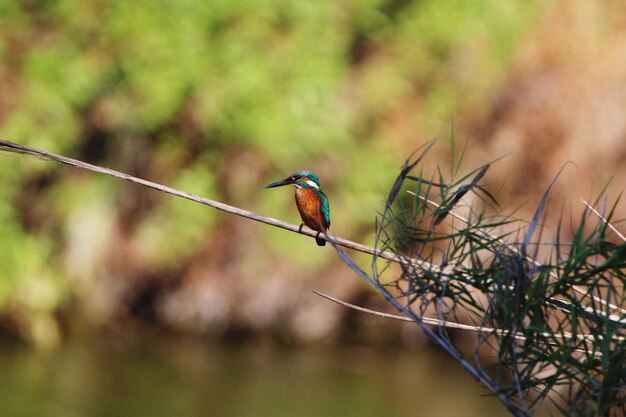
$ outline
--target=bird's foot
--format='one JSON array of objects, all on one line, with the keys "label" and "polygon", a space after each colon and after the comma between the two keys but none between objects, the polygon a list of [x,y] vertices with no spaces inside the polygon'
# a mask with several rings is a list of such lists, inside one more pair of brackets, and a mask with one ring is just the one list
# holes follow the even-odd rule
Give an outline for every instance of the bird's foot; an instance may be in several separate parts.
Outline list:
[{"label": "bird's foot", "polygon": [[302,229],[304,225],[304,223],[301,223],[299,227],[298,231],[301,235],[302,232]]}]

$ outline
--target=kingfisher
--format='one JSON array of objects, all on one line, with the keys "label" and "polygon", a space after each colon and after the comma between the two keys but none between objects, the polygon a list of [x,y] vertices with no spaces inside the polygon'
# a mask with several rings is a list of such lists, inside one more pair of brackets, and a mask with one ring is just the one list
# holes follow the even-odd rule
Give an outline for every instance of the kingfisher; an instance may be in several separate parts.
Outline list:
[{"label": "kingfisher", "polygon": [[316,239],[317,246],[326,246],[326,240],[320,237],[320,233],[325,233],[330,226],[330,215],[328,198],[321,189],[321,185],[318,177],[314,172],[303,170],[295,173],[283,180],[269,184],[264,188],[272,188],[287,185],[291,185],[295,186],[295,201],[303,223],[298,227],[301,234],[303,224],[317,232]]}]

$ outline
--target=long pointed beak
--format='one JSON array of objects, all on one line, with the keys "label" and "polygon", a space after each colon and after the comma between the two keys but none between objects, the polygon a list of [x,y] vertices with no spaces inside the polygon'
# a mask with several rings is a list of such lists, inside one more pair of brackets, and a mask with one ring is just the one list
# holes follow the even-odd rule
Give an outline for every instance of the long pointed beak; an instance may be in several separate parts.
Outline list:
[{"label": "long pointed beak", "polygon": [[291,183],[293,182],[288,179],[285,179],[267,185],[263,188],[271,188],[287,185],[293,184]]}]

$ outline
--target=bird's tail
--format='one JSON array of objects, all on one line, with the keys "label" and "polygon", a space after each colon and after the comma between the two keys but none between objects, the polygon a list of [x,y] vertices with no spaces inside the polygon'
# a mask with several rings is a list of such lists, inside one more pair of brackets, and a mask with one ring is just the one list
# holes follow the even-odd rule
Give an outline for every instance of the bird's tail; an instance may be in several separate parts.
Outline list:
[{"label": "bird's tail", "polygon": [[325,246],[327,241],[319,236],[323,233],[326,236],[327,228],[322,227],[322,229],[318,231],[318,232],[315,238],[316,242],[318,246]]}]

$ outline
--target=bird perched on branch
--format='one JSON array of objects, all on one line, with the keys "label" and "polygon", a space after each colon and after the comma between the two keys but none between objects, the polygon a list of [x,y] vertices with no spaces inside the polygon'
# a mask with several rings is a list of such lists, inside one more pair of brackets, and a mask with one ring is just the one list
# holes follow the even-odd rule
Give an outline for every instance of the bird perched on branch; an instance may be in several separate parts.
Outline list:
[{"label": "bird perched on branch", "polygon": [[287,185],[292,185],[296,187],[295,196],[296,205],[303,222],[300,226],[299,230],[301,233],[303,224],[318,232],[316,236],[316,242],[318,246],[325,246],[326,240],[320,237],[320,233],[325,233],[330,226],[330,215],[328,199],[322,190],[318,176],[314,172],[302,170],[295,173],[283,180],[269,184],[264,188],[272,188]]}]

